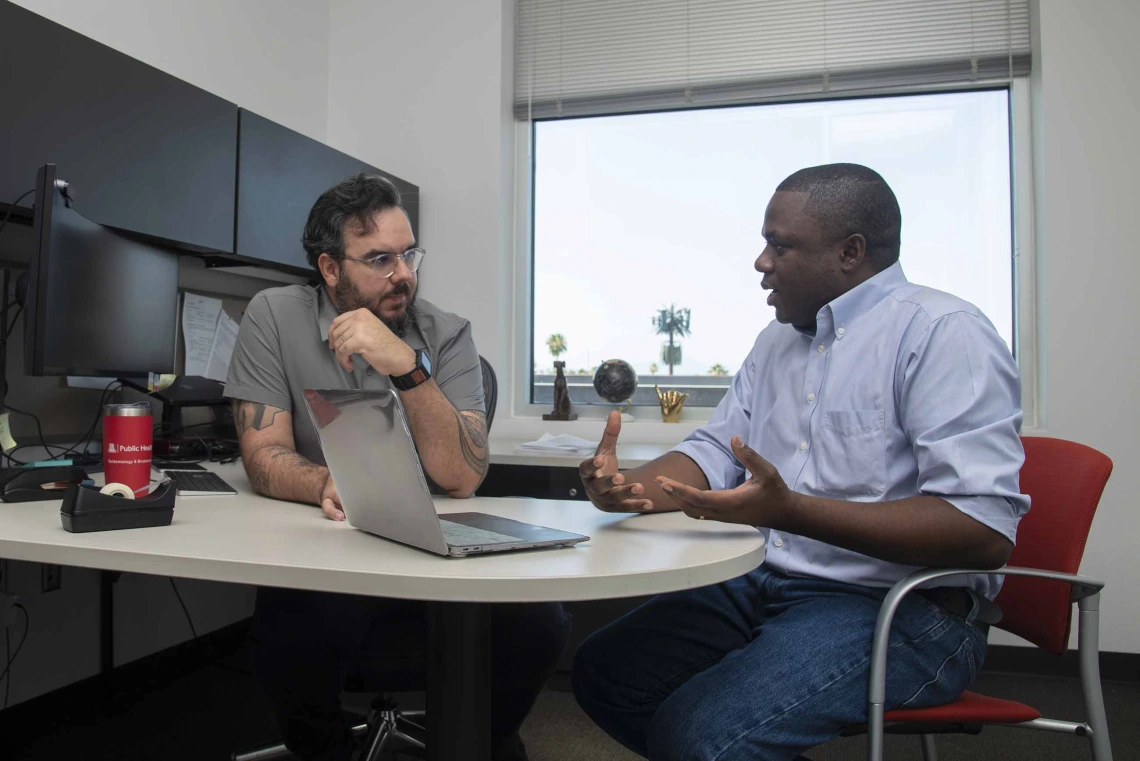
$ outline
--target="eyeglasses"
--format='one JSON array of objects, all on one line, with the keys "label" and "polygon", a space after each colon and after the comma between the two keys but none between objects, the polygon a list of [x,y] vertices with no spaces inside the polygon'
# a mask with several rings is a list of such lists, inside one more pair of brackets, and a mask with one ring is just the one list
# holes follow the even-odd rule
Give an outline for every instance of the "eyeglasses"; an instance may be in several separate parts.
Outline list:
[{"label": "eyeglasses", "polygon": [[369,259],[364,259],[340,255],[328,254],[333,258],[356,262],[367,265],[380,277],[390,279],[398,267],[398,263],[402,261],[411,273],[416,273],[426,253],[423,248],[412,248],[399,255],[391,254],[381,254]]}]

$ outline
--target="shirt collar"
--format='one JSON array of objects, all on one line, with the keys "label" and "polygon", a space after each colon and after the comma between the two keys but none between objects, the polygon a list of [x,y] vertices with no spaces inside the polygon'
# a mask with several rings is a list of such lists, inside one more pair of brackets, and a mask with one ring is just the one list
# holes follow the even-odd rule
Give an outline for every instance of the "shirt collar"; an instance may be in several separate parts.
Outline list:
[{"label": "shirt collar", "polygon": [[842,339],[852,324],[869,311],[892,292],[909,283],[899,261],[831,301],[821,309],[817,319],[817,325],[822,330],[826,324],[828,331],[832,331],[837,339]]},{"label": "shirt collar", "polygon": [[[341,314],[328,295],[327,288],[323,285],[318,285],[318,309],[317,316],[318,328],[320,332],[319,339],[332,355],[333,349],[328,341],[329,330],[334,320]],[[346,373],[349,377],[356,375],[358,384],[361,374],[368,370],[368,364],[359,354],[351,356],[354,368],[353,373]]]},{"label": "shirt collar", "polygon": [[318,293],[318,306],[317,319],[319,331],[319,338],[323,343],[328,344],[328,333],[334,320],[339,316],[339,312],[332,302],[328,295],[326,286],[322,284],[316,286]]}]

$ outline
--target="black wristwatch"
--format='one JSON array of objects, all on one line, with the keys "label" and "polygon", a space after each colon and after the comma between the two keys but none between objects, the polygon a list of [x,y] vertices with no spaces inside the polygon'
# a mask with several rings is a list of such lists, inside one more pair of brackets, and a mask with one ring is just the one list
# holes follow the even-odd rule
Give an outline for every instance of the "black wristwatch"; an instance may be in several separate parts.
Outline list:
[{"label": "black wristwatch", "polygon": [[430,360],[425,350],[419,348],[416,352],[416,366],[412,371],[404,375],[396,376],[389,376],[392,383],[395,388],[402,391],[408,391],[417,387],[431,378],[432,369]]}]

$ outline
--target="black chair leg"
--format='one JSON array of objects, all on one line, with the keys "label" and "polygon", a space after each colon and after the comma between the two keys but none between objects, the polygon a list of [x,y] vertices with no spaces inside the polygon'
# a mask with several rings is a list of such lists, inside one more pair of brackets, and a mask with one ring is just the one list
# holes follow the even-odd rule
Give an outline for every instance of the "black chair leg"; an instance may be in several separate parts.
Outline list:
[{"label": "black chair leg", "polygon": [[[378,696],[374,701],[368,719],[368,741],[360,761],[379,761],[381,754],[393,739],[400,741],[409,746],[422,750],[426,747],[423,741],[409,734],[404,730],[423,731],[422,727],[407,718],[399,709],[396,703],[382,696]],[[423,712],[409,712],[409,715],[423,716]]]}]

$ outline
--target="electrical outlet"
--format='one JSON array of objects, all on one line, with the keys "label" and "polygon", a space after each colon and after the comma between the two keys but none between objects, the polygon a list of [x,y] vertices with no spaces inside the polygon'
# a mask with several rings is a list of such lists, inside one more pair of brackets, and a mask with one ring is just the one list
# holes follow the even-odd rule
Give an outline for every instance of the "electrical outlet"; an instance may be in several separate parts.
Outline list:
[{"label": "electrical outlet", "polygon": [[41,592],[46,593],[61,589],[61,584],[62,566],[51,564],[42,564],[42,583]]}]

